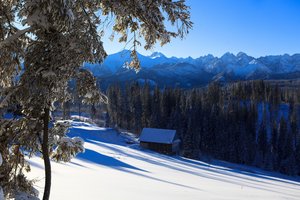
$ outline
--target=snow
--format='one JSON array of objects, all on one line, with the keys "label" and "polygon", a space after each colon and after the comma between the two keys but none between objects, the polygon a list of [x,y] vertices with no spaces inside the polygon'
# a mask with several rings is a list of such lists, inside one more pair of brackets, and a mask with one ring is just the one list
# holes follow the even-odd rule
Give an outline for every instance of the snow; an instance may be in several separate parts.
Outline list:
[{"label": "snow", "polygon": [[[135,200],[139,199],[148,200],[159,200],[170,199],[174,200],[227,199],[275,199],[300,199],[300,177],[289,177],[275,173],[266,172],[253,167],[232,164],[219,161],[215,161],[210,164],[203,162],[188,159],[177,156],[168,156],[145,150],[141,150],[137,144],[132,144],[128,146],[126,142],[127,138],[114,130],[98,127],[85,122],[73,121],[70,130],[69,137],[79,136],[85,140],[85,153],[80,154],[70,163],[56,163],[52,162],[52,187],[50,199],[56,200],[65,199],[79,200],[84,199],[100,199],[115,200],[126,199]],[[32,171],[27,175],[38,180],[34,185],[43,195],[44,175],[42,160],[38,157],[34,157],[29,160],[32,166]]]},{"label": "snow", "polygon": [[2,187],[0,185],[0,200],[4,200],[4,195]]},{"label": "snow", "polygon": [[14,199],[17,200],[40,200],[36,197],[23,192],[18,192],[15,197]]},{"label": "snow", "polygon": [[89,92],[84,96],[87,98],[92,98],[93,94],[90,92]]},{"label": "snow", "polygon": [[71,115],[71,119],[75,121],[82,121],[92,123],[92,120],[89,118],[85,116],[79,115]]},{"label": "snow", "polygon": [[140,141],[147,142],[153,142],[158,143],[171,144],[174,139],[174,138],[176,134],[176,130],[161,129],[151,128],[144,128],[142,132],[140,137]]},{"label": "snow", "polygon": [[72,147],[76,147],[79,143],[79,145],[84,143],[84,142],[81,138],[77,137],[70,138],[68,137],[62,137],[59,142],[60,143],[62,143],[66,145],[67,146]]},{"label": "snow", "polygon": [[159,52],[153,52],[149,57],[152,59],[161,58],[161,57],[165,57],[165,55]]}]

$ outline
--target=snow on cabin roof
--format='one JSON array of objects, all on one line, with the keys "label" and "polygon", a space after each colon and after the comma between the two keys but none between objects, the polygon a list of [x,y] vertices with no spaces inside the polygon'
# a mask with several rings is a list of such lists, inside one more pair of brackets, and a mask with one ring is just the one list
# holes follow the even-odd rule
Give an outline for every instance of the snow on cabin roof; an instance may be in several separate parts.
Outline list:
[{"label": "snow on cabin roof", "polygon": [[142,132],[140,136],[140,141],[143,142],[151,142],[158,143],[171,144],[173,141],[176,134],[176,130],[163,129],[149,128],[143,128]]}]

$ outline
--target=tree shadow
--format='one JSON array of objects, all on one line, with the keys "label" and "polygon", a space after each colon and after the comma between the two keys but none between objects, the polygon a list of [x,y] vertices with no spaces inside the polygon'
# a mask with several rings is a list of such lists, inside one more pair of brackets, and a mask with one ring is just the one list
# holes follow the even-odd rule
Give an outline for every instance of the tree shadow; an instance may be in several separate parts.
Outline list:
[{"label": "tree shadow", "polygon": [[189,189],[197,190],[200,191],[204,191],[198,188],[182,184],[169,181],[161,179],[154,177],[144,174],[143,174],[136,172],[125,170],[124,171],[124,172],[131,173],[131,174],[147,178],[152,180],[161,182],[169,184],[176,186],[183,187]]},{"label": "tree shadow", "polygon": [[[129,157],[152,164],[189,174],[205,178],[237,185],[250,187],[256,189],[268,191],[293,197],[299,197],[293,194],[294,191],[298,191],[300,186],[300,181],[299,177],[295,178],[272,172],[265,172],[254,167],[245,166],[245,168],[238,167],[241,165],[228,164],[221,162],[206,163],[200,161],[187,159],[177,156],[170,156],[164,155],[148,150],[139,150],[126,147],[126,143],[120,140],[116,140],[116,136],[120,137],[116,131],[112,129],[108,129],[103,132],[100,130],[78,130],[74,129],[70,135],[82,137],[85,141],[114,152],[124,157]],[[82,154],[77,155],[79,159],[86,160],[101,165],[111,167],[124,172],[130,173],[158,181],[193,189],[199,189],[188,186],[156,178],[143,173],[138,173],[138,171],[152,173],[144,170],[148,169],[140,169],[136,167],[120,161],[119,160],[88,149],[86,151],[86,155]],[[281,185],[280,183],[285,183],[285,185]],[[106,134],[106,136],[101,135],[99,134]],[[204,170],[202,172],[198,170]]]},{"label": "tree shadow", "polygon": [[44,166],[30,159],[26,160],[30,163],[30,166],[40,169],[44,170]]},{"label": "tree shadow", "polygon": [[[70,137],[81,137],[85,142],[96,143],[99,141],[100,142],[104,142],[110,144],[115,144],[122,145],[116,141],[116,138],[120,136],[114,129],[110,128],[99,128],[99,130],[95,129],[89,129],[89,127],[86,127],[86,129],[82,129],[79,127],[73,127],[69,128],[70,133],[69,131],[68,135]],[[103,136],[104,134],[104,138]]]},{"label": "tree shadow", "polygon": [[115,168],[121,170],[124,168],[141,171],[145,172],[145,170],[143,170],[134,166],[130,165],[112,157],[104,155],[100,153],[93,150],[87,149],[86,149],[84,153],[81,153],[77,155],[77,159],[82,160],[104,166]]},{"label": "tree shadow", "polygon": [[[129,173],[138,176],[165,183],[180,187],[183,187],[189,189],[197,190],[201,190],[198,188],[182,184],[166,180],[161,179],[142,173],[143,172],[149,173],[151,172],[136,167],[123,162],[117,159],[110,157],[89,149],[86,149],[86,151],[77,155],[77,158],[84,161],[94,163],[101,166],[110,167],[116,170],[118,170],[125,173]],[[78,166],[84,167],[86,166],[79,165]],[[78,164],[74,163],[72,164],[74,164]]]},{"label": "tree shadow", "polygon": [[[291,193],[283,192],[288,190],[287,189],[296,191],[300,189],[300,184],[299,178],[284,179],[283,177],[276,177],[272,177],[273,173],[272,172],[268,173],[267,171],[265,175],[253,173],[230,167],[225,165],[220,162],[215,165],[199,161],[182,158],[178,156],[169,156],[150,151],[150,150],[139,151],[134,149],[130,149],[137,152],[131,153],[129,151],[124,151],[111,145],[103,143],[98,143],[98,145],[104,147],[120,154],[124,156],[128,156],[151,164],[156,165],[189,174],[205,178],[228,183],[245,186],[261,190],[272,192],[279,194],[287,195],[293,197],[300,197]],[[279,190],[273,189],[269,186],[273,186],[281,189]],[[280,185],[280,183],[290,184],[290,186],[286,185]],[[199,172],[199,170],[204,170],[204,172]],[[273,181],[272,183],[268,181]]]}]

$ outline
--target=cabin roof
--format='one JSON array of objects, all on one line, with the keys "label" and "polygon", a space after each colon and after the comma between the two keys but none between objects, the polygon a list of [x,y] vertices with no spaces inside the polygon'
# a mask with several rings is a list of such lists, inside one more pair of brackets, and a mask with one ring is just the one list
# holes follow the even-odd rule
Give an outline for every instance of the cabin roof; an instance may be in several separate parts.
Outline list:
[{"label": "cabin roof", "polygon": [[143,128],[142,132],[140,136],[140,141],[143,142],[150,142],[157,143],[170,144],[172,143],[176,135],[176,130],[163,129],[149,128]]}]

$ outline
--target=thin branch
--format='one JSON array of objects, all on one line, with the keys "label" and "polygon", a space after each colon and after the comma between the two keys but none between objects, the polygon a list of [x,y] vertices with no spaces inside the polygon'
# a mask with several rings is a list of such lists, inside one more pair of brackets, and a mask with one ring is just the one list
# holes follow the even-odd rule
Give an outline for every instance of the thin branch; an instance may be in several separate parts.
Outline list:
[{"label": "thin branch", "polygon": [[93,26],[93,22],[92,24],[90,17],[83,4],[83,2],[81,2],[81,7],[87,18],[90,28],[90,30]]},{"label": "thin branch", "polygon": [[0,42],[0,48],[1,48],[6,45],[10,43],[14,40],[15,40],[24,34],[30,31],[31,29],[32,31],[32,27],[29,27],[22,30],[19,30],[13,35],[5,39],[4,41]]}]

